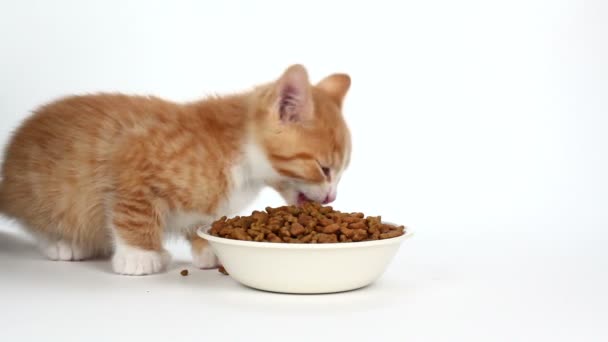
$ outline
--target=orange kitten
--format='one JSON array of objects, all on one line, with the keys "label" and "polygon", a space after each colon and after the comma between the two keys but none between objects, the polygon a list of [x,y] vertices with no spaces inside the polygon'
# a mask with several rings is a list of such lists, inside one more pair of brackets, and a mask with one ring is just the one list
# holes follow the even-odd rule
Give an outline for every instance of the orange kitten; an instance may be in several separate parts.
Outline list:
[{"label": "orange kitten", "polygon": [[0,210],[20,222],[37,238],[43,252],[52,260],[80,260],[113,253],[112,263],[115,272],[132,276],[160,272],[169,261],[169,255],[163,248],[163,235],[173,232],[187,236],[192,243],[193,264],[202,268],[216,267],[218,262],[205,241],[196,236],[195,229],[225,215],[234,215],[247,206],[265,185],[273,186],[290,205],[306,199],[327,203],[335,200],[337,185],[350,159],[350,134],[341,114],[342,102],[350,86],[350,77],[344,74],[331,75],[311,86],[304,66],[294,64],[275,81],[241,94],[179,104],[152,97],[140,97],[115,94],[104,94],[69,97],[43,106],[18,129],[7,148],[0,187]]}]

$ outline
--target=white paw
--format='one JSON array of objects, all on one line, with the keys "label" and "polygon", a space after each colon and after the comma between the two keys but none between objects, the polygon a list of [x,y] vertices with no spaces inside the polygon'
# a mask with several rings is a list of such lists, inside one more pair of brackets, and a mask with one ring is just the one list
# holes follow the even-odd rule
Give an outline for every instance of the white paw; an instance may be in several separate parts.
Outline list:
[{"label": "white paw", "polygon": [[40,247],[42,251],[48,258],[52,260],[69,261],[78,261],[83,260],[89,257],[94,253],[82,247],[69,242],[64,240],[54,241],[49,241],[45,240],[40,242]]},{"label": "white paw", "polygon": [[196,253],[193,249],[193,265],[198,268],[205,269],[211,269],[216,268],[220,266],[218,258],[215,255],[210,247],[206,246],[205,248],[199,249]]},{"label": "white paw", "polygon": [[158,273],[170,262],[170,254],[163,250],[162,252],[145,250],[133,247],[128,247],[124,246],[117,249],[112,259],[112,265],[115,272],[120,274],[129,275],[144,275]]}]

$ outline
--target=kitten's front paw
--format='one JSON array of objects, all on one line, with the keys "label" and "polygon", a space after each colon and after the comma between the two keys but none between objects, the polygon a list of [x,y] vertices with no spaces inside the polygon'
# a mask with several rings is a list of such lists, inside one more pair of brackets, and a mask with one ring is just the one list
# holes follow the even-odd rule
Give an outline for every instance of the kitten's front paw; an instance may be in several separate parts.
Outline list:
[{"label": "kitten's front paw", "polygon": [[204,247],[195,251],[193,249],[193,265],[201,269],[213,269],[219,267],[220,265],[219,261],[209,246]]},{"label": "kitten's front paw", "polygon": [[133,247],[117,249],[112,260],[113,269],[117,273],[125,275],[144,275],[158,273],[170,262],[170,255],[165,251],[155,251],[145,250]]}]

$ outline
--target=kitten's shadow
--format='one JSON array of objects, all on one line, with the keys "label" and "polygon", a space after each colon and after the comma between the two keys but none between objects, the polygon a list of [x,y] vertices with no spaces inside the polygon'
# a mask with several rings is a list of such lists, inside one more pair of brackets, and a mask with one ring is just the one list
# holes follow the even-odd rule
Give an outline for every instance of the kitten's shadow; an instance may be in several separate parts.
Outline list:
[{"label": "kitten's shadow", "polygon": [[[389,285],[380,286],[376,284],[357,290],[335,294],[311,295],[301,295],[273,293],[252,289],[238,283],[229,277],[222,275],[216,270],[200,270],[194,267],[191,262],[183,259],[173,259],[166,270],[158,274],[141,277],[130,277],[116,274],[112,270],[110,258],[73,262],[74,269],[91,268],[104,273],[108,276],[116,277],[119,283],[129,280],[141,282],[142,286],[149,282],[166,285],[170,287],[179,287],[192,293],[199,291],[218,291],[210,299],[220,305],[230,305],[244,311],[253,313],[258,312],[261,300],[268,306],[280,310],[296,310],[300,312],[317,313],[320,307],[326,307],[330,304],[328,310],[340,313],[347,313],[364,306],[373,308],[390,306],[394,304],[394,295],[412,295],[414,288],[404,289],[391,289]],[[9,257],[30,260],[47,260],[44,256],[39,252],[33,240],[21,234],[10,232],[0,231],[0,258]],[[50,276],[45,281],[49,282],[54,279],[60,282],[65,282],[64,278],[57,278]],[[181,276],[180,271],[186,268],[189,272],[188,276]],[[50,268],[54,263],[48,263]]]},{"label": "kitten's shadow", "polygon": [[[210,288],[224,286],[226,279],[224,275],[218,275],[218,270],[209,270],[205,271],[197,269],[189,260],[175,258],[162,273],[141,277],[130,277],[116,274],[112,269],[111,259],[108,257],[104,258],[99,258],[77,262],[69,262],[74,270],[92,269],[107,275],[117,277],[121,280],[130,279],[142,281],[150,281],[164,283],[168,285],[177,285],[195,288],[202,286]],[[20,232],[6,231],[0,230],[0,259],[7,262],[19,260],[40,261],[45,263],[36,264],[45,269],[49,269],[67,263],[65,262],[51,262],[41,253],[32,238]],[[179,273],[184,269],[189,270],[189,275],[185,277]],[[46,280],[57,279],[51,276]]]},{"label": "kitten's shadow", "polygon": [[30,239],[20,234],[12,233],[4,231],[0,231],[0,256],[5,257],[16,257],[28,259],[43,259],[43,256],[39,252],[34,242]]},{"label": "kitten's shadow", "polygon": [[[22,234],[4,231],[0,231],[0,257],[3,259],[13,258],[14,259],[37,260],[48,261],[41,253],[32,239]],[[111,259],[108,257],[101,257],[78,262],[74,262],[74,268],[86,267],[95,269],[107,274],[114,275],[111,264]],[[178,273],[185,268],[191,272],[195,271],[190,261],[175,259],[170,262],[167,268],[161,275],[165,273]]]},{"label": "kitten's shadow", "polygon": [[[111,259],[112,258],[107,257],[103,258],[99,258],[90,260],[82,261],[90,267],[110,275],[116,275],[116,273],[112,270]],[[192,269],[192,266],[190,262],[183,261],[179,260],[172,260],[170,264],[166,268],[163,272],[162,272],[157,275],[161,275],[168,272],[178,272],[184,269]]]}]

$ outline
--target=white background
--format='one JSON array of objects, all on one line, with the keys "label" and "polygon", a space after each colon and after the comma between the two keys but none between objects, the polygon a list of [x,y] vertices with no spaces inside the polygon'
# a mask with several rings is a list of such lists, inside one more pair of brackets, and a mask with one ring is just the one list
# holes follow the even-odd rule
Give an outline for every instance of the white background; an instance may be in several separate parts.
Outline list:
[{"label": "white background", "polygon": [[[353,164],[342,179],[335,208],[362,211],[410,226],[417,236],[405,242],[384,276],[375,285],[359,291],[324,296],[296,296],[262,293],[242,287],[214,271],[191,271],[189,278],[178,275],[189,260],[185,243],[175,242],[170,245],[176,260],[166,274],[139,278],[112,275],[108,262],[60,263],[45,261],[12,223],[0,220],[0,339],[5,341],[30,340],[152,340],[295,340],[460,341],[605,341],[608,337],[608,161],[608,3],[604,1],[396,1],[326,2],[144,1],[2,1],[0,5],[0,143],[7,143],[10,131],[36,107],[63,94],[103,91],[151,94],[178,101],[193,99],[213,93],[236,92],[275,78],[291,63],[304,63],[313,81],[337,71],[350,73],[354,83],[346,101],[345,114],[354,138]],[[281,204],[278,196],[266,190],[252,207]]]}]

